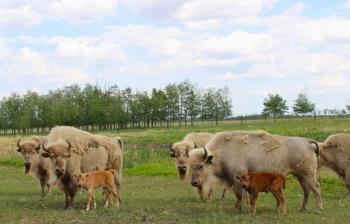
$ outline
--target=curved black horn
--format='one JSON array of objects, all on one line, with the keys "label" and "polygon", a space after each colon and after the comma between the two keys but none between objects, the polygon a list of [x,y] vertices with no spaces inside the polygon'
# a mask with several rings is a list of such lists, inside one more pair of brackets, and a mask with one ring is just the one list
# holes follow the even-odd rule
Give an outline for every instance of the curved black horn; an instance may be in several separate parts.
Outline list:
[{"label": "curved black horn", "polygon": [[194,143],[194,148],[198,148],[195,142]]},{"label": "curved black horn", "polygon": [[204,145],[203,149],[204,147],[204,154],[203,159],[206,159],[208,155],[206,147]]},{"label": "curved black horn", "polygon": [[50,152],[46,149],[45,144],[45,140],[42,144],[42,148],[45,152],[49,153]]}]

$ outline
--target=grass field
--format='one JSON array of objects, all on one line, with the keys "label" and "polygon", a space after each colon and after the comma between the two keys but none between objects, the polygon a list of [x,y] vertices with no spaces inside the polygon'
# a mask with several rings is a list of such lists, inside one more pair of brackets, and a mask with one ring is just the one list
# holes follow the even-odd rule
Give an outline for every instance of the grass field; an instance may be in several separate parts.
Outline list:
[{"label": "grass field", "polygon": [[[265,121],[247,121],[242,124],[235,121],[225,122],[217,126],[206,125],[202,126],[161,129],[149,129],[129,130],[118,132],[101,132],[108,136],[118,135],[122,136],[126,143],[124,154],[124,185],[122,194],[123,200],[121,207],[117,209],[112,206],[106,209],[102,205],[102,197],[98,192],[98,209],[87,213],[78,208],[84,204],[86,194],[78,195],[76,209],[67,211],[63,210],[64,202],[64,195],[56,189],[51,196],[41,200],[39,194],[40,188],[37,180],[23,174],[22,160],[15,151],[15,143],[18,136],[12,136],[0,137],[0,223],[134,223],[274,223],[350,223],[350,199],[344,198],[345,189],[343,182],[332,176],[323,173],[320,178],[325,208],[322,215],[315,215],[314,210],[315,204],[313,194],[310,198],[309,211],[301,213],[297,211],[302,203],[302,190],[292,176],[288,177],[286,193],[288,210],[287,214],[276,215],[275,210],[275,202],[271,194],[261,194],[258,200],[258,214],[253,218],[249,213],[246,204],[242,214],[234,214],[232,210],[234,201],[233,195],[229,193],[226,199],[220,200],[221,189],[216,191],[216,195],[212,203],[203,203],[198,201],[195,189],[188,184],[177,180],[174,162],[168,155],[167,143],[179,140],[187,133],[195,131],[202,131],[215,132],[227,130],[254,130],[263,129],[277,134],[303,136],[319,140],[325,139],[329,134],[343,132],[350,133],[350,119],[331,119],[323,118],[315,121],[311,119],[297,120],[281,120],[275,123],[269,122],[265,125]],[[25,138],[30,136],[21,136]]]}]

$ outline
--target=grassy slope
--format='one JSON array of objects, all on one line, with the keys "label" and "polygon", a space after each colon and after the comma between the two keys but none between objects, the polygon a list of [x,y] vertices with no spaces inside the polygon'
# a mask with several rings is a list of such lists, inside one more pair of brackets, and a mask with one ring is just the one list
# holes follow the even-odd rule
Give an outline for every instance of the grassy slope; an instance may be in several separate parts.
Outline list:
[{"label": "grassy slope", "polygon": [[[169,223],[294,223],[347,223],[349,219],[349,213],[350,201],[343,197],[344,189],[342,183],[332,178],[323,178],[322,184],[325,209],[322,215],[315,215],[314,210],[314,197],[310,201],[310,211],[301,213],[298,210],[302,200],[301,189],[291,176],[286,189],[288,213],[277,215],[274,210],[275,202],[271,194],[260,194],[258,201],[258,214],[255,218],[250,215],[246,203],[242,214],[236,214],[232,213],[233,199],[232,194],[228,194],[228,198],[219,201],[219,195],[221,190],[217,190],[214,201],[209,204],[199,202],[196,196],[195,189],[184,183],[180,182],[173,177],[162,177],[126,176],[124,182],[123,201],[121,207],[117,209],[112,206],[108,208],[103,208],[100,192],[96,192],[98,205],[97,209],[87,213],[78,208],[64,212],[64,196],[56,189],[53,194],[42,200],[40,199],[38,182],[32,178],[23,174],[19,168],[5,167],[0,167],[0,177],[2,181],[0,187],[0,217],[1,223],[19,223],[22,219],[30,223],[138,223],[142,222]],[[85,202],[85,193],[77,197],[77,208]]]}]

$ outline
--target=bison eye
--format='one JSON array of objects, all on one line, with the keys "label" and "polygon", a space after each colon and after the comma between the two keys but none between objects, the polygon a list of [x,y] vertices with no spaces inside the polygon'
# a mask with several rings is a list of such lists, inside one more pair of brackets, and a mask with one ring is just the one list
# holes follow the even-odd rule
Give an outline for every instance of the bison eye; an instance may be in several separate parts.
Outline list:
[{"label": "bison eye", "polygon": [[203,169],[203,165],[201,165],[200,164],[199,169]]}]

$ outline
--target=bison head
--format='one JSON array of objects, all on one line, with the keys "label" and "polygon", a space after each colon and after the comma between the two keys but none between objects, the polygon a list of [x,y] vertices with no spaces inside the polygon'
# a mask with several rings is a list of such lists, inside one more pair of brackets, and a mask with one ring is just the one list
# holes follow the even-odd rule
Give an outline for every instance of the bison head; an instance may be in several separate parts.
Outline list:
[{"label": "bison head", "polygon": [[250,178],[248,174],[243,174],[245,175],[237,176],[235,177],[241,182],[242,186],[244,189],[248,189],[250,184]]},{"label": "bison head", "polygon": [[21,142],[20,138],[17,142],[17,152],[21,153],[22,156],[24,160],[25,171],[26,175],[28,173],[33,162],[33,161],[38,154],[40,149],[40,143],[34,140],[27,140],[21,143]]},{"label": "bison head", "polygon": [[50,158],[54,166],[56,174],[59,177],[65,174],[67,165],[67,161],[71,156],[71,143],[67,140],[66,139],[66,144],[59,143],[55,144],[50,144],[46,149],[45,143],[43,143],[42,147],[44,151],[41,155],[46,158]]},{"label": "bison head", "polygon": [[77,185],[79,188],[83,188],[86,184],[86,180],[88,176],[88,174],[86,173],[84,174],[76,174],[74,175],[76,180]]},{"label": "bison head", "polygon": [[193,143],[185,141],[181,141],[183,142],[179,142],[170,144],[170,156],[176,158],[176,163],[180,180],[184,180],[188,176],[189,170],[188,161],[189,155],[189,151],[197,147]]},{"label": "bison head", "polygon": [[212,162],[213,158],[213,155],[209,155],[208,151],[205,147],[203,148],[196,149],[192,151],[191,150],[189,162],[191,177],[191,182],[192,186],[197,187],[202,186],[202,185],[213,172]]}]

